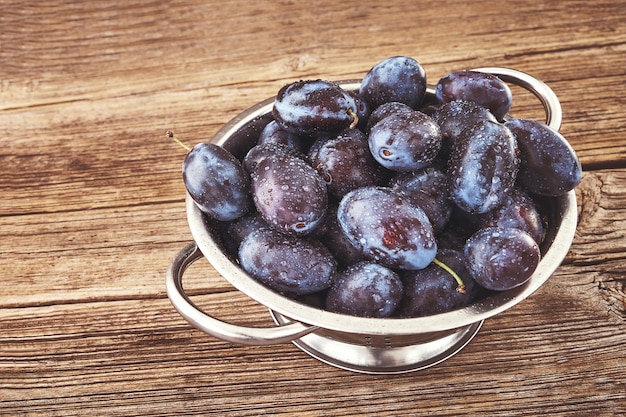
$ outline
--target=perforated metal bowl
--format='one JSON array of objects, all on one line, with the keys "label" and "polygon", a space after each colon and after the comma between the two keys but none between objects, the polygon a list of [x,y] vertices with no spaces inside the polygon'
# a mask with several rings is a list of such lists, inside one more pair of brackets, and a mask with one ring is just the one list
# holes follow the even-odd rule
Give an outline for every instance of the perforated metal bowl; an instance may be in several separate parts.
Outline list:
[{"label": "perforated metal bowl", "polygon": [[[549,224],[545,240],[542,245],[542,259],[536,271],[525,284],[514,289],[490,295],[458,310],[426,317],[410,318],[360,318],[330,312],[286,298],[263,285],[247,274],[229,256],[220,242],[215,224],[203,214],[188,195],[186,201],[187,218],[194,241],[174,258],[167,272],[166,283],[169,298],[178,312],[195,327],[218,338],[235,343],[250,345],[262,345],[291,342],[305,352],[325,363],[351,371],[375,374],[388,374],[414,371],[435,365],[454,355],[467,345],[480,329],[483,321],[512,307],[531,295],[553,274],[565,257],[573,240],[577,221],[576,200],[574,190],[560,197],[545,199],[543,208]],[[204,255],[215,269],[237,289],[268,308],[276,327],[256,328],[231,324],[215,318],[196,306],[185,293],[183,286],[183,275],[187,267]],[[242,157],[256,142],[260,131],[272,118],[271,112],[274,99],[270,98],[248,109],[226,124],[211,141]],[[562,117],[561,106],[554,92],[544,83],[525,73],[505,68],[480,68],[475,70],[497,75],[506,82],[520,86],[532,92],[540,101],[546,113],[546,123],[558,131]],[[359,90],[359,81],[340,82],[344,89]],[[434,97],[434,87],[428,86],[427,95]]]}]

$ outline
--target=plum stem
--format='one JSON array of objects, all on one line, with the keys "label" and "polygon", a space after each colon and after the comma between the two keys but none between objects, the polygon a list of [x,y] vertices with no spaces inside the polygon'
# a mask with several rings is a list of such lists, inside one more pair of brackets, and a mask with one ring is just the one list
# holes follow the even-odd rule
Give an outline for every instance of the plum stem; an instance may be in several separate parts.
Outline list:
[{"label": "plum stem", "polygon": [[346,111],[349,116],[353,117],[354,121],[350,124],[350,128],[354,128],[358,125],[359,119],[357,114],[350,108],[348,108],[347,111]]},{"label": "plum stem", "polygon": [[462,294],[465,294],[466,290],[465,285],[463,281],[457,273],[444,263],[439,260],[436,258],[434,258],[433,261],[436,265],[440,267],[450,274],[454,278],[458,285],[456,289],[456,291]]},{"label": "plum stem", "polygon": [[192,148],[187,145],[180,140],[171,130],[168,130],[166,133],[166,137],[173,139],[173,140],[188,151],[190,151]]}]

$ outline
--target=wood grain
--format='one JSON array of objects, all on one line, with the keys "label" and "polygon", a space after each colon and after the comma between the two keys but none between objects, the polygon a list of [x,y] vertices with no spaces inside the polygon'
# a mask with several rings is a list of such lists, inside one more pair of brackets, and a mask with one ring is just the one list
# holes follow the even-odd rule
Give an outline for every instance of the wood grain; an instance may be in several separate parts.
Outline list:
[{"label": "wood grain", "polygon": [[[306,416],[540,416],[626,416],[626,362],[622,351],[626,340],[626,239],[626,125],[624,89],[626,60],[626,4],[622,1],[443,1],[333,2],[175,0],[79,2],[56,0],[37,3],[3,0],[0,4],[0,194],[0,415],[57,416],[291,415]],[[576,150],[586,172],[577,191],[579,222],[575,240],[564,263],[541,289],[519,305],[486,321],[476,338],[458,355],[432,368],[404,375],[369,376],[336,369],[313,359],[290,344],[261,347],[237,346],[194,330],[172,307],[165,293],[164,276],[171,259],[191,238],[185,216],[180,166],[185,151],[163,136],[170,128],[189,144],[209,139],[226,121],[256,102],[273,96],[283,84],[303,78],[358,79],[376,62],[391,55],[410,55],[421,61],[432,83],[452,70],[488,66],[514,67],[542,79],[555,91],[564,109],[562,132]],[[185,284],[195,303],[223,320],[249,326],[272,326],[267,310],[233,288],[204,260],[186,272]],[[514,115],[542,118],[544,114],[531,94],[515,89]]]}]

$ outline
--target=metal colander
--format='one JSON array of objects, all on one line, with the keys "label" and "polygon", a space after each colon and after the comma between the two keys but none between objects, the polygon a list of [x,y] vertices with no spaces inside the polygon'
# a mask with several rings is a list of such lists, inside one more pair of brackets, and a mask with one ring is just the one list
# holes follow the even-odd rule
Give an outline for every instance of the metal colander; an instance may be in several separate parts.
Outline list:
[{"label": "metal colander", "polygon": [[[262,345],[291,342],[308,354],[328,364],[351,371],[375,374],[388,374],[414,371],[440,363],[458,352],[472,340],[485,320],[512,307],[528,297],[544,284],[563,261],[573,240],[577,221],[577,206],[574,190],[563,196],[543,199],[541,203],[548,220],[548,230],[542,246],[542,259],[534,274],[523,286],[490,295],[458,310],[425,317],[409,318],[363,318],[334,313],[290,299],[266,287],[244,272],[223,246],[215,224],[205,216],[187,194],[186,211],[191,232],[194,241],[177,254],[168,270],[166,280],[168,296],[176,310],[193,326],[215,337],[235,343],[250,345]],[[268,308],[276,326],[267,328],[248,327],[231,324],[213,317],[196,306],[185,293],[183,286],[183,276],[187,267],[203,256],[210,262],[214,269],[240,291]],[[213,137],[212,142],[224,147],[241,159],[256,143],[259,133],[272,118],[271,113],[274,99],[270,98],[243,112],[228,123]],[[546,114],[546,124],[557,130],[561,127],[562,112],[558,98],[546,84],[523,72],[505,68],[480,68],[475,70],[497,75],[506,82],[520,86],[533,93],[541,102]],[[346,90],[358,90],[360,81],[348,81],[338,83]],[[434,88],[429,86],[426,93],[430,98],[434,98]]]}]

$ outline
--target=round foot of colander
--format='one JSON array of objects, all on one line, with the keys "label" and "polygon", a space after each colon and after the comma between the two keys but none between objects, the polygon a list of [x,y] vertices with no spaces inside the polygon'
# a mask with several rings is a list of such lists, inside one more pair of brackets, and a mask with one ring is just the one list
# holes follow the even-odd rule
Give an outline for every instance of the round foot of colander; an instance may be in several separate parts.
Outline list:
[{"label": "round foot of colander", "polygon": [[[435,365],[442,362],[456,354],[468,344],[477,333],[482,325],[483,321],[479,321],[468,326],[457,329],[443,336],[407,345],[395,346],[390,338],[384,338],[388,344],[384,346],[374,346],[366,342],[361,344],[335,338],[324,334],[311,333],[292,341],[294,345],[311,356],[327,364],[346,370],[369,374],[398,374],[421,370]],[[270,309],[270,313],[276,324],[283,325],[293,323],[290,319]]]}]

